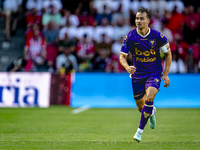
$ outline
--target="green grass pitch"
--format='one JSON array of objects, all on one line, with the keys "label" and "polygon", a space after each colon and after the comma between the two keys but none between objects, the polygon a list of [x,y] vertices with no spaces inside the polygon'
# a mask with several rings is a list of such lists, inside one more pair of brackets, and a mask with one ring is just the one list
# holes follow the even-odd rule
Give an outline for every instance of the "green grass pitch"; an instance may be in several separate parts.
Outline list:
[{"label": "green grass pitch", "polygon": [[71,114],[73,108],[62,106],[52,106],[49,108],[0,108],[0,149],[14,149],[12,150],[21,149],[29,150],[36,149],[51,149],[98,150],[105,150],[103,149],[112,150],[120,149],[127,150],[154,150],[171,149],[186,150],[190,149],[195,150],[200,149],[200,109],[157,109],[156,119],[157,117],[157,125],[155,129],[151,130],[148,123],[142,137],[142,141],[139,143],[132,140],[132,138],[138,127],[140,118],[140,113],[135,109],[101,109],[93,108],[78,114]]}]

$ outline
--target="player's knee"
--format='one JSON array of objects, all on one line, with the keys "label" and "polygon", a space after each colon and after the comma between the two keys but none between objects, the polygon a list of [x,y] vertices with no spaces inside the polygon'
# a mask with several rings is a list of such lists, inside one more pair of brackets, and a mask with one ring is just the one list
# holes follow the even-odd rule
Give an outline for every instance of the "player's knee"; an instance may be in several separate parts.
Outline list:
[{"label": "player's knee", "polygon": [[138,110],[139,110],[141,113],[144,106],[144,104],[141,104],[137,105]]},{"label": "player's knee", "polygon": [[154,100],[154,96],[152,95],[148,95],[146,100],[149,101],[153,101]]},{"label": "player's knee", "polygon": [[137,106],[138,109],[141,113],[143,108],[142,106]]}]

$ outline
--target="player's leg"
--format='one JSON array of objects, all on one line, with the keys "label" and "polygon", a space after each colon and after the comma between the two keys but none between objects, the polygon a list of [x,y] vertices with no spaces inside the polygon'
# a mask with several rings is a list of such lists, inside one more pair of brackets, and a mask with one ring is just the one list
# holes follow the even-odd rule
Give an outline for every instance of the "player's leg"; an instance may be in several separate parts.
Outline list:
[{"label": "player's leg", "polygon": [[137,131],[134,136],[134,140],[138,141],[139,143],[141,140],[141,136],[143,132],[145,125],[146,125],[149,118],[153,111],[153,102],[156,94],[158,90],[156,89],[158,88],[152,87],[148,87],[146,91],[147,98],[146,98],[144,106],[141,113],[141,116],[139,128],[138,127]]},{"label": "player's leg", "polygon": [[[134,97],[137,107],[140,112],[142,112],[145,102],[145,82],[147,81],[143,80],[139,80],[141,81],[136,81],[132,82]],[[141,141],[142,131],[143,130],[138,129],[136,133],[133,138],[133,139],[137,141]]]},{"label": "player's leg", "polygon": [[[154,74],[149,78],[148,79],[146,83],[146,88],[147,100],[150,100],[155,98],[155,96],[157,93],[160,87],[161,79],[161,75],[159,74]],[[155,115],[156,109],[154,106],[153,109],[152,113],[149,118],[149,124],[152,130],[153,129],[154,129],[156,125],[156,120]]]},{"label": "player's leg", "polygon": [[144,108],[143,106],[141,117],[140,124],[139,128],[143,130],[149,118],[152,113],[153,109],[153,101],[156,94],[158,90],[154,87],[148,87],[146,91],[147,97],[145,101]]},{"label": "player's leg", "polygon": [[146,91],[147,99],[146,97],[145,104],[142,110],[140,123],[139,128],[143,130],[149,118],[153,111],[153,102],[156,94],[158,90],[154,87],[148,87]]},{"label": "player's leg", "polygon": [[132,78],[132,83],[133,93],[136,104],[139,111],[141,112],[145,102],[145,91],[146,93],[145,88],[145,80],[137,80]]},{"label": "player's leg", "polygon": [[[158,91],[157,88],[153,87],[148,87],[146,91],[147,95],[147,99],[152,100],[153,99],[154,101],[155,95],[156,95]],[[156,125],[156,118],[155,117],[156,109],[153,105],[153,110],[149,118],[149,124],[152,130],[153,129],[154,129]]]},{"label": "player's leg", "polygon": [[137,100],[135,100],[137,107],[140,112],[142,112],[143,106],[144,108],[145,100],[145,94],[141,99]]},{"label": "player's leg", "polygon": [[[145,104],[145,99],[146,93],[141,99],[137,100],[135,100],[137,107],[140,112],[142,112],[142,110]],[[155,97],[155,96],[154,95],[154,97]]]}]

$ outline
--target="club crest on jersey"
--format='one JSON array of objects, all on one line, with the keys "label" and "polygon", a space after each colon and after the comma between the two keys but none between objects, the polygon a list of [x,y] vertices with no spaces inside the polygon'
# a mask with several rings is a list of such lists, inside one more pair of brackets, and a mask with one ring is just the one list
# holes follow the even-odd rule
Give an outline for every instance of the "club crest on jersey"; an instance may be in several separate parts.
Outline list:
[{"label": "club crest on jersey", "polygon": [[160,80],[156,78],[154,79],[157,84]]},{"label": "club crest on jersey", "polygon": [[150,39],[149,42],[150,46],[153,48],[156,44],[156,40],[154,39]]}]

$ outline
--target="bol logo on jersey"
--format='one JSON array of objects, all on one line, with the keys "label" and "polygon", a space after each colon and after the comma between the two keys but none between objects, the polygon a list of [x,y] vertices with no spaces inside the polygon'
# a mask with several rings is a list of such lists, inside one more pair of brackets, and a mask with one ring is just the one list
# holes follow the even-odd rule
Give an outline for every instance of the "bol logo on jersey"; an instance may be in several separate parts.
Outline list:
[{"label": "bol logo on jersey", "polygon": [[155,49],[150,49],[150,51],[145,51],[143,52],[139,50],[136,48],[135,49],[135,54],[139,56],[146,56],[145,58],[136,57],[136,61],[145,62],[152,62],[156,60],[156,57],[151,58],[149,57],[148,56],[153,55],[155,55],[156,54]]}]

